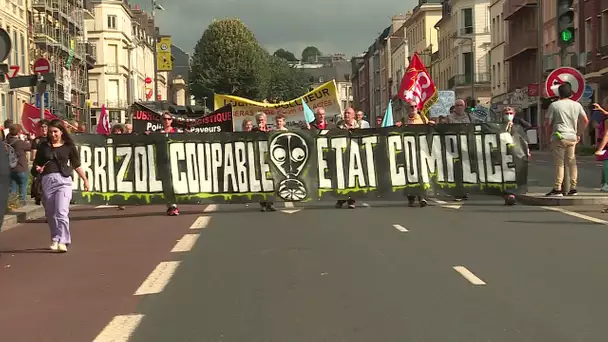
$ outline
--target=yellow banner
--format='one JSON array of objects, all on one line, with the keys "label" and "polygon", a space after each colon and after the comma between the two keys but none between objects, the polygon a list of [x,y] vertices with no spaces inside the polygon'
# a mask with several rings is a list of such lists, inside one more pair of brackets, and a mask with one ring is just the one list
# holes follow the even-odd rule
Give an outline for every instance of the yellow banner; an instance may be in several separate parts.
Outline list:
[{"label": "yellow banner", "polygon": [[160,37],[158,42],[156,43],[157,59],[157,69],[160,73],[160,71],[172,71],[172,59],[171,48],[172,42],[171,37]]},{"label": "yellow banner", "polygon": [[275,116],[282,113],[286,118],[287,127],[302,127],[305,123],[304,114],[302,104],[302,98],[313,111],[320,106],[325,109],[327,119],[330,120],[336,116],[341,115],[342,110],[338,95],[337,88],[334,79],[316,88],[299,98],[284,102],[272,103],[259,102],[236,96],[216,94],[214,96],[214,108],[220,108],[230,103],[233,105],[233,119],[235,131],[242,131],[242,123],[246,120],[252,120],[255,127],[255,114],[259,112],[264,112],[267,116],[268,126],[273,127],[275,123]]}]

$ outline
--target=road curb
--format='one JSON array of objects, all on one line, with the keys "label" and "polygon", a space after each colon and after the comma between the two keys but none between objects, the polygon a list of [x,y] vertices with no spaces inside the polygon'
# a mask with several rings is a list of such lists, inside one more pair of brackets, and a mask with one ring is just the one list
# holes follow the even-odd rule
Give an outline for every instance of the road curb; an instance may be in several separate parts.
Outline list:
[{"label": "road curb", "polygon": [[608,205],[608,196],[575,196],[553,197],[547,197],[543,195],[533,194],[517,194],[516,197],[517,202],[525,205],[540,206],[572,206],[595,205]]},{"label": "road curb", "polygon": [[41,206],[30,204],[12,211],[6,215],[5,215],[2,226],[2,231],[8,230],[28,221],[39,218],[45,215],[44,207],[40,205]]}]

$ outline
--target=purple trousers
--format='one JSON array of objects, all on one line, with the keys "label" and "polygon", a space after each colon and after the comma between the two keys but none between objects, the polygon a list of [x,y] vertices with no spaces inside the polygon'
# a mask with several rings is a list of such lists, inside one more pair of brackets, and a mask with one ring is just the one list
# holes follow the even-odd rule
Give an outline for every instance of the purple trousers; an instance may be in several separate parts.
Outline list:
[{"label": "purple trousers", "polygon": [[42,198],[46,216],[50,229],[52,241],[55,241],[61,244],[71,244],[71,238],[69,228],[69,208],[72,195],[72,177],[65,177],[59,173],[50,173],[41,176],[41,184],[43,192]]}]

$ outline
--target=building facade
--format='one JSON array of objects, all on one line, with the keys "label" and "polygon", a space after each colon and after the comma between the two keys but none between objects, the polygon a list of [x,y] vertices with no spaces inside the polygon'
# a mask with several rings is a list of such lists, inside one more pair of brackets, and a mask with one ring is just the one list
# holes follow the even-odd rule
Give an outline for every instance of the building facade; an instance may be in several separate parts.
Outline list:
[{"label": "building facade", "polygon": [[443,3],[442,15],[448,16],[437,25],[440,31],[440,39],[450,52],[451,57],[445,57],[443,65],[448,70],[444,74],[447,79],[447,89],[455,91],[457,98],[467,99],[472,98],[481,104],[489,104],[492,95],[490,77],[490,50],[491,42],[489,1],[461,0],[450,0]]},{"label": "building facade", "polygon": [[43,56],[51,62],[51,71],[55,73],[56,83],[48,86],[49,100],[49,109],[54,115],[70,119],[81,120],[87,115],[87,82],[88,70],[95,62],[96,51],[87,41],[87,31],[85,25],[85,20],[92,20],[93,15],[81,0],[33,0],[29,20],[28,32],[32,39],[30,55],[32,61]]},{"label": "building facade", "polygon": [[506,27],[503,15],[503,8],[506,0],[491,0],[490,9],[491,27],[490,25],[491,39],[490,53],[491,73],[490,78],[491,82],[492,100],[492,104],[502,104],[508,100],[508,72],[509,65],[505,61],[504,51],[506,38]]},{"label": "building facade", "polygon": [[438,50],[438,38],[437,33],[434,27],[441,18],[442,14],[442,0],[419,0],[418,4],[413,10],[411,14],[405,22],[406,29],[406,38],[408,42],[409,52],[409,56],[413,56],[417,52],[426,67],[430,66],[430,61],[432,53]]},{"label": "building facade", "polygon": [[[19,66],[19,71],[18,75],[23,75],[30,74],[30,57],[28,33],[29,29],[28,20],[29,14],[28,3],[24,0],[5,0],[0,2],[0,27],[4,28],[10,35],[12,42],[12,51],[5,62],[11,66]],[[25,88],[10,90],[8,84],[8,80],[0,85],[0,126],[9,118],[16,122],[19,122],[22,109],[24,103],[30,103],[31,99],[31,93],[30,88]]]},{"label": "building facade", "polygon": [[365,58],[365,54],[361,54],[361,55],[353,57],[351,60],[351,77],[353,97],[353,106],[357,108],[365,113],[369,113],[368,93],[366,71]]},{"label": "building facade", "polygon": [[391,35],[389,40],[391,45],[391,88],[393,107],[393,118],[395,122],[403,117],[407,114],[403,101],[399,97],[399,90],[401,81],[409,64],[409,49],[408,42],[406,38],[406,32],[405,17],[403,22]]},{"label": "building facade", "polygon": [[594,90],[594,100],[604,106],[608,105],[608,3],[600,0],[588,0],[581,4],[577,13],[579,15],[578,22],[579,27],[584,27],[584,30],[576,30],[580,33],[577,38],[578,50],[586,54],[586,62],[583,70],[585,78],[588,83]]},{"label": "building facade", "polygon": [[[127,122],[130,105],[137,101],[154,101],[153,96],[155,91],[154,72],[154,24],[152,17],[137,6],[130,7],[126,2],[119,2],[108,0],[96,0],[92,2],[95,18],[86,21],[90,42],[96,47],[97,51],[102,51],[94,68],[89,71],[89,88],[91,107],[92,124],[95,125],[103,106],[105,106],[112,122]],[[159,72],[157,76],[158,82],[158,100],[167,100],[167,72]]]}]

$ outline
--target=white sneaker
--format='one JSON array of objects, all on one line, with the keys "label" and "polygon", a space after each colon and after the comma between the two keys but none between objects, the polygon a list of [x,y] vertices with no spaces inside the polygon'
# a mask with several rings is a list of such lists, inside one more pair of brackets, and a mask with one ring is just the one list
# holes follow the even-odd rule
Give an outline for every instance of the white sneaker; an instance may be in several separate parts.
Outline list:
[{"label": "white sneaker", "polygon": [[57,251],[59,250],[59,246],[58,242],[54,241],[53,241],[51,245],[50,244],[49,249],[53,251]]},{"label": "white sneaker", "polygon": [[59,252],[60,252],[64,253],[68,251],[67,248],[68,247],[64,244],[58,244],[58,248]]}]

